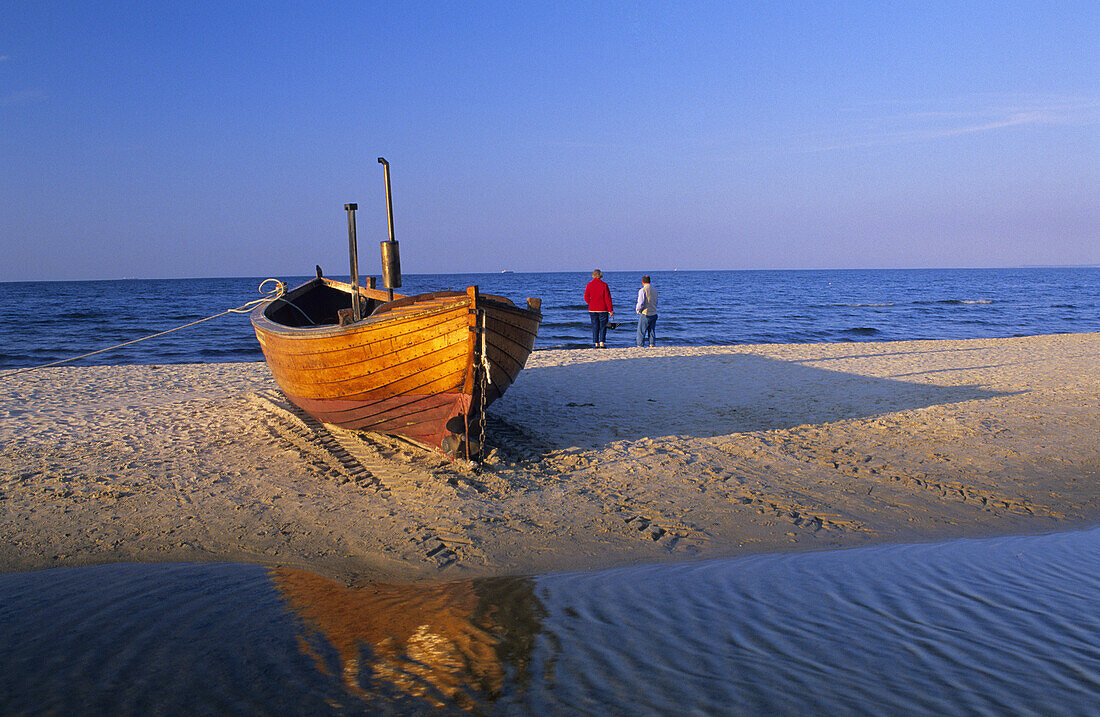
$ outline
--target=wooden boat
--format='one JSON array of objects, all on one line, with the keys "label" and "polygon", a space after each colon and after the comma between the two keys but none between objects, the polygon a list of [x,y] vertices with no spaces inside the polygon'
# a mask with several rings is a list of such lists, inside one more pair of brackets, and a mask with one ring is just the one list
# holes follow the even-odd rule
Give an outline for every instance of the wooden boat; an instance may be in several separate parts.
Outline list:
[{"label": "wooden boat", "polygon": [[484,409],[506,391],[524,366],[534,344],[541,317],[539,299],[528,299],[524,309],[504,297],[481,294],[474,285],[461,292],[440,292],[403,296],[374,288],[374,279],[359,288],[362,320],[351,321],[353,285],[324,278],[318,268],[317,277],[252,312],[251,321],[272,374],[287,398],[318,420],[345,428],[393,434],[456,457],[478,454]]}]

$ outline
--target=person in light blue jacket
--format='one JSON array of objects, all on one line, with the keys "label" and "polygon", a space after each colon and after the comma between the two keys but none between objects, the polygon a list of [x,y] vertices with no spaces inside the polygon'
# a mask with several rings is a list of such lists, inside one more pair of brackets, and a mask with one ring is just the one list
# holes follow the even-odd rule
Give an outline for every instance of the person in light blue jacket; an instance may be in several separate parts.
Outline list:
[{"label": "person in light blue jacket", "polygon": [[642,286],[639,291],[636,306],[636,312],[639,316],[636,340],[636,345],[640,347],[644,346],[647,335],[651,347],[655,345],[655,327],[657,319],[657,290],[652,287],[650,277],[646,274],[642,279]]}]

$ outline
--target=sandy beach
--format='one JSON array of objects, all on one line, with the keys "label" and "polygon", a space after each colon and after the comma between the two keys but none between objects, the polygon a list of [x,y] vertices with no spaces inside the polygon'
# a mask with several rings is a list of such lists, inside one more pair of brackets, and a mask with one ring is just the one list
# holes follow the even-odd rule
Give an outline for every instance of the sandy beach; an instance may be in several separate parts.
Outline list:
[{"label": "sandy beach", "polygon": [[0,570],[8,572],[124,561],[240,561],[306,569],[353,585],[369,581],[444,581],[468,577],[588,569],[665,560],[706,559],[754,553],[1067,530],[1100,522],[1100,333],[1002,339],[559,351],[537,351],[509,393],[489,410],[488,443],[497,448],[481,468],[444,459],[383,436],[349,433],[312,422],[284,402],[263,363],[54,368],[0,376]]}]

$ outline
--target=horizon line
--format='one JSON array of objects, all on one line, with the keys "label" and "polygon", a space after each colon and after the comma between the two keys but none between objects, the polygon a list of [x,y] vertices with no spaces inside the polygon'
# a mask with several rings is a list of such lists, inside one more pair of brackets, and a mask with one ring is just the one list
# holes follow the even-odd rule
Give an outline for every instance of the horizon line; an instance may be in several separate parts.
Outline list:
[{"label": "horizon line", "polygon": [[[877,267],[769,268],[711,269],[606,269],[604,273],[634,273],[665,274],[682,272],[689,273],[742,272],[810,272],[833,271],[986,271],[1056,269],[1100,269],[1100,263],[1087,264],[1043,264],[1008,266]],[[10,279],[0,280],[0,284],[29,283],[68,283],[110,281],[179,281],[217,279],[259,279],[260,275],[222,275],[218,276],[152,277],[135,276],[80,279]],[[525,274],[588,274],[592,269],[534,271],[508,270],[453,272],[405,272],[404,276],[443,276]],[[286,274],[287,278],[300,278],[313,276],[310,274]],[[366,277],[372,274],[362,274]]]}]

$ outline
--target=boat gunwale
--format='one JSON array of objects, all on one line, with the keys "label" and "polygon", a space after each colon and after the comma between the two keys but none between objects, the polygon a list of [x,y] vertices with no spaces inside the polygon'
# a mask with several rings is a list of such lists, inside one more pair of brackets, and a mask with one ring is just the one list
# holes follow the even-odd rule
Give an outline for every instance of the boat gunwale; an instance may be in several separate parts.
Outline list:
[{"label": "boat gunwale", "polygon": [[469,302],[463,299],[429,307],[420,310],[397,314],[387,312],[377,316],[369,316],[356,323],[347,325],[332,324],[292,327],[277,323],[263,314],[264,306],[257,307],[252,313],[251,320],[254,328],[268,334],[273,334],[285,339],[303,339],[332,338],[364,333],[383,325],[391,326],[408,321],[414,321],[454,310]]},{"label": "boat gunwale", "polygon": [[[402,309],[416,305],[416,299],[423,296],[425,301],[435,301],[446,298],[456,299],[443,304],[395,314],[392,310],[385,310],[348,325],[330,324],[292,327],[275,322],[265,314],[276,301],[283,300],[287,303],[319,286],[326,286],[351,294],[351,285],[322,277],[317,277],[294,289],[278,299],[257,306],[251,313],[250,319],[254,329],[286,339],[301,339],[330,338],[364,332],[384,324],[388,325],[429,317],[435,314],[451,311],[469,302],[469,295],[464,292],[427,292],[420,294],[405,296],[395,294],[394,300],[383,303],[376,311],[396,302],[407,302],[393,308]],[[479,293],[476,300],[480,303],[491,303],[493,310],[513,313],[538,325],[543,318],[541,312],[517,306],[505,297],[493,295],[483,295]],[[387,294],[378,290],[360,287],[360,294],[370,298],[379,299],[379,294],[388,298]]]}]

